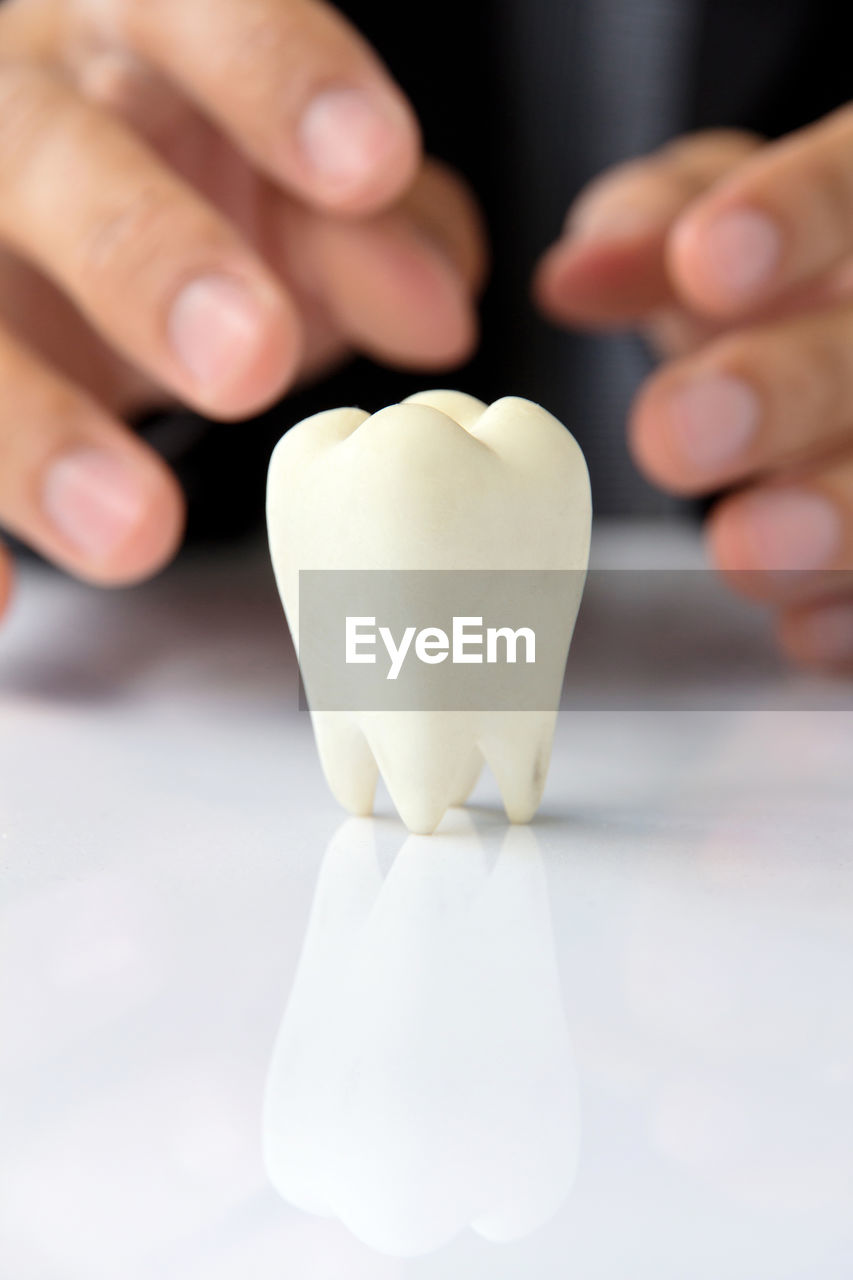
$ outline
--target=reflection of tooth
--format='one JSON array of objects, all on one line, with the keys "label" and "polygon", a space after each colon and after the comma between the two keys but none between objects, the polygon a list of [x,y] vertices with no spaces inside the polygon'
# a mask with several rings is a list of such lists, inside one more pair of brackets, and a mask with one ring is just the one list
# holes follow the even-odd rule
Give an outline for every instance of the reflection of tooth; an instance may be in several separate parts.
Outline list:
[{"label": "reflection of tooth", "polygon": [[270,1068],[265,1104],[264,1145],[268,1175],[284,1199],[308,1211],[339,1217],[360,1240],[385,1253],[408,1256],[433,1252],[470,1226],[488,1240],[507,1241],[526,1237],[554,1216],[570,1194],[579,1153],[578,1091],[572,1052],[563,1009],[544,867],[533,829],[509,829],[495,859],[496,835],[478,837],[468,816],[454,813],[443,820],[440,843],[410,836],[382,882],[375,846],[377,824],[350,819],[335,836],[323,864],[302,956]]},{"label": "reflection of tooth", "polygon": [[320,874],[311,915],[283,1025],[277,1043],[266,1091],[264,1125],[264,1157],[269,1177],[284,1200],[305,1211],[328,1217],[334,1212],[329,1183],[329,1167],[335,1160],[335,1118],[329,1113],[329,1099],[339,1091],[351,963],[382,884],[372,823],[350,820],[337,831],[328,848]]},{"label": "reflection of tooth", "polygon": [[[539,406],[512,397],[489,406],[461,393],[434,390],[371,416],[353,408],[323,413],[293,428],[278,444],[270,466],[268,509],[271,548],[279,589],[299,648],[299,570],[585,570],[588,558],[591,503],[586,468],[578,446],[567,430]],[[497,777],[509,819],[524,823],[535,813],[544,788],[555,721],[554,711],[496,710],[341,711],[314,709],[313,717],[323,769],[336,797],[355,814],[370,812],[376,776],[371,753],[402,817],[414,832],[432,832],[448,807],[463,800],[476,781],[478,761],[484,758]],[[566,589],[564,656],[579,603],[578,582]],[[561,672],[554,679],[544,706],[558,704]]]}]

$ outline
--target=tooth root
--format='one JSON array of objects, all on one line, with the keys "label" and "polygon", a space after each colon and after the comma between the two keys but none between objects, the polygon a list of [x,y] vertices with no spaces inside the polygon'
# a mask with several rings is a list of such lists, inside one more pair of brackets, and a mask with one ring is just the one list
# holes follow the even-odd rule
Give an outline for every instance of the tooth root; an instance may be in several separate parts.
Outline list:
[{"label": "tooth root", "polygon": [[466,762],[458,778],[458,784],[451,800],[451,807],[458,807],[465,804],[475,787],[482,771],[483,758],[479,749],[475,748]]},{"label": "tooth root", "polygon": [[513,823],[527,823],[532,819],[540,803],[546,782],[556,719],[556,712],[501,712],[492,729],[481,733],[478,744],[498,783],[507,816]]},{"label": "tooth root", "polygon": [[329,786],[339,803],[353,815],[366,816],[373,812],[375,791],[379,772],[374,757],[362,731],[351,716],[343,712],[316,712],[312,717],[321,764]]},{"label": "tooth root", "polygon": [[456,803],[460,790],[460,780],[469,777],[472,758],[472,736],[469,716],[464,713],[448,712],[405,712],[399,711],[371,718],[364,726],[374,757],[399,815],[410,831],[416,834],[430,835],[439,824],[446,811]]}]

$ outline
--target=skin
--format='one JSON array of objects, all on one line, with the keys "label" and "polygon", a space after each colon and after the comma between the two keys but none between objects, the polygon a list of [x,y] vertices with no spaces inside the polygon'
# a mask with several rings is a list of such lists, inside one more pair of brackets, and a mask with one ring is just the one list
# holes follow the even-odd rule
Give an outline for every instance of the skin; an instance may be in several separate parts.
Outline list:
[{"label": "skin", "polygon": [[719,495],[706,525],[710,555],[735,588],[770,608],[782,648],[797,662],[829,669],[853,670],[853,167],[853,108],[846,107],[807,129],[772,144],[746,133],[714,131],[683,138],[647,158],[616,168],[589,186],[570,213],[564,233],[538,265],[533,291],[540,306],[558,323],[597,329],[637,327],[646,333],[663,359],[634,402],[629,431],[634,458],[651,481],[678,495]]},{"label": "skin", "polygon": [[[132,412],[177,400],[222,421],[245,418],[276,401],[290,387],[361,351],[392,364],[438,370],[464,360],[476,341],[474,300],[486,268],[478,211],[460,179],[422,155],[417,123],[407,102],[377,57],[333,8],[308,0],[12,0],[0,9],[0,498],[0,523],[67,571],[104,586],[145,579],[171,558],[182,536],[183,500],[173,475],[123,422]],[[187,325],[210,325],[212,280],[225,304],[225,329],[187,355]],[[330,165],[327,140],[336,109],[359,126]],[[9,600],[13,566],[0,547],[0,614]]]}]

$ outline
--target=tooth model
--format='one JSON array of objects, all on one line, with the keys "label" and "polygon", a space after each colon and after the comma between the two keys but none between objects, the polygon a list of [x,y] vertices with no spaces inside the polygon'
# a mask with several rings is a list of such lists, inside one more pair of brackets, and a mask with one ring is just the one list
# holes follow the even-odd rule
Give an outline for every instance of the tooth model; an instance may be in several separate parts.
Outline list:
[{"label": "tooth model", "polygon": [[[281,597],[300,660],[323,770],[335,798],[354,815],[370,814],[380,772],[401,818],[414,833],[432,833],[448,807],[465,803],[486,760],[495,775],[510,822],[528,822],[534,815],[544,790],[565,664],[589,558],[591,499],[587,469],[578,444],[560,422],[534,403],[518,398],[503,398],[489,407],[469,395],[433,390],[371,415],[352,407],[321,413],[293,427],[277,445],[269,468],[267,513],[272,560]],[[387,690],[397,690],[404,657],[420,699],[414,703],[371,702],[340,707],[326,694],[344,647],[343,622],[326,655],[318,654],[316,627],[310,643],[299,631],[307,571],[347,571],[355,585],[384,570],[399,617],[417,613],[427,589],[457,596],[467,582],[497,581],[497,597],[506,601],[517,590],[552,609],[546,636],[518,628],[519,662],[535,663],[548,642],[552,662],[534,697],[521,692],[515,705],[499,695],[509,667],[457,666],[456,625],[463,631],[457,659],[464,664],[496,661],[500,640],[475,634],[483,606],[474,601],[444,629],[405,627],[395,638],[367,604],[345,620],[353,663],[379,663],[388,649]],[[427,684],[435,675],[493,682],[494,701],[448,701],[448,687]],[[348,674],[375,676],[381,668],[352,665]],[[345,579],[334,572],[328,578],[330,596]]]}]

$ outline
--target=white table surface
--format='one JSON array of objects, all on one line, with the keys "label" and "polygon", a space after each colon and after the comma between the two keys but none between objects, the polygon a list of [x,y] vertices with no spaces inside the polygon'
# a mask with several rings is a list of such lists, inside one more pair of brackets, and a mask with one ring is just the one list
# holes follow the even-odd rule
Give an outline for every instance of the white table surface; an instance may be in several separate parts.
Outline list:
[{"label": "white table surface", "polygon": [[5,1280],[374,1280],[848,1280],[853,1274],[853,687],[796,676],[775,659],[759,613],[727,597],[709,573],[649,574],[642,567],[701,563],[692,534],[626,528],[597,533],[598,563],[634,569],[593,575],[582,614],[545,802],[532,827],[507,829],[486,776],[468,813],[454,812],[437,838],[408,838],[382,799],[379,819],[345,822],[321,779],[307,715],[297,710],[294,664],[264,554],[234,551],[193,559],[135,592],[99,594],[31,565],[23,571],[14,617],[0,635],[0,1275]]}]

